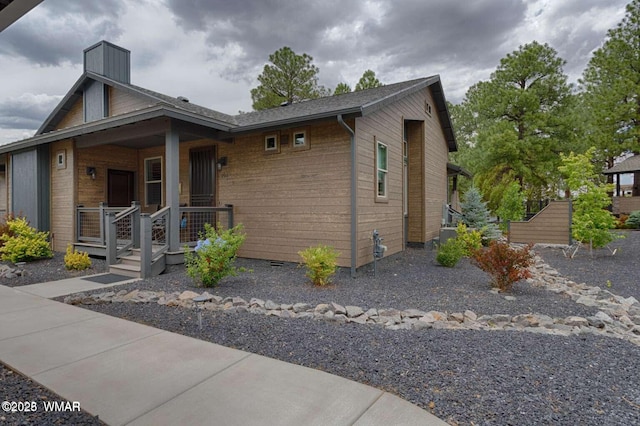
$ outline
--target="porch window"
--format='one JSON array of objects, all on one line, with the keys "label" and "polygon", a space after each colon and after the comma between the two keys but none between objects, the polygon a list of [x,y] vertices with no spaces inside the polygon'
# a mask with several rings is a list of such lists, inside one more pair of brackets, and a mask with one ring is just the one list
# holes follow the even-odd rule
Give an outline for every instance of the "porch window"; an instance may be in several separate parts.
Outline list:
[{"label": "porch window", "polygon": [[387,153],[387,145],[381,142],[377,141],[376,144],[376,176],[377,198],[387,198],[387,179],[388,171],[387,166],[388,162]]},{"label": "porch window", "polygon": [[157,157],[153,158],[149,158],[145,159],[145,206],[154,205],[162,205],[162,157]]}]

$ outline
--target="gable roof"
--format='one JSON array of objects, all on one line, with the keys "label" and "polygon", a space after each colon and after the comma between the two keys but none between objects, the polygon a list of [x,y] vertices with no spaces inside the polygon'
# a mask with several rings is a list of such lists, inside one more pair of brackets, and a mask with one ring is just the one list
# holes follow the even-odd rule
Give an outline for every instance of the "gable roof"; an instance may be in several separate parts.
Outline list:
[{"label": "gable roof", "polygon": [[[381,87],[305,101],[281,107],[240,114],[233,116],[194,104],[182,99],[169,96],[131,84],[119,82],[87,70],[76,82],[38,130],[34,137],[6,145],[0,147],[0,152],[28,147],[133,123],[142,120],[160,117],[167,117],[179,119],[231,134],[243,133],[301,124],[339,116],[350,117],[366,116],[400,99],[429,87],[431,88],[449,151],[458,150],[439,75],[387,85]],[[84,89],[93,81],[98,81],[110,86],[141,97],[149,101],[149,107],[63,129],[55,130],[57,126],[78,100],[82,98]]]},{"label": "gable roof", "polygon": [[603,172],[603,174],[622,174],[629,173],[640,172],[640,155],[635,155],[628,158],[610,168]]}]

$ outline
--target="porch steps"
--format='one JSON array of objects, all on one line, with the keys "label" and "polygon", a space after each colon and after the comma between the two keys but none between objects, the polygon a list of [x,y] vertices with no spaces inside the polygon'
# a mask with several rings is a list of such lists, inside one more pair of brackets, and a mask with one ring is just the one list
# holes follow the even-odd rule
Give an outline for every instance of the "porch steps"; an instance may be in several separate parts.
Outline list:
[{"label": "porch steps", "polygon": [[[133,249],[128,255],[119,257],[119,263],[108,266],[110,273],[133,277],[134,278],[141,278],[141,259],[139,249]],[[166,268],[166,261],[163,253],[151,266],[151,276],[156,276],[161,274]]]}]

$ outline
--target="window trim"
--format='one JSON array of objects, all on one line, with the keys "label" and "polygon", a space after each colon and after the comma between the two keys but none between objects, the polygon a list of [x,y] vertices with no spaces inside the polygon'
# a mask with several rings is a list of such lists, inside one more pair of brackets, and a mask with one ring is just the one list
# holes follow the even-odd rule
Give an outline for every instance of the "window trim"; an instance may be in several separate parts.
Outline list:
[{"label": "window trim", "polygon": [[[164,175],[164,164],[162,156],[158,156],[154,157],[148,157],[144,159],[144,202],[145,208],[149,206],[157,203],[149,203],[149,195],[148,184],[160,184],[161,191],[160,192],[160,200],[159,205],[164,205],[163,177]],[[160,180],[148,180],[148,168],[149,162],[155,160],[160,160]]]},{"label": "window trim", "polygon": [[[291,145],[293,150],[306,150],[310,148],[309,133],[306,129],[296,129],[292,131],[291,135],[292,143]],[[296,135],[297,135],[302,133],[303,137],[304,143],[299,145],[296,145]]]},{"label": "window trim", "polygon": [[[388,188],[389,166],[389,152],[388,145],[374,138],[375,144],[375,153],[374,157],[375,165],[375,195],[376,201],[388,202]],[[380,147],[384,147],[386,154],[385,163],[385,168],[381,168],[379,162],[379,151]],[[384,192],[382,195],[380,192],[380,182],[379,178],[381,172],[384,173]]]},{"label": "window trim", "polygon": [[[268,154],[277,153],[281,152],[280,151],[280,139],[278,134],[276,133],[270,133],[264,135],[264,152]],[[275,142],[275,146],[271,148],[268,147],[268,139],[273,138]]]}]

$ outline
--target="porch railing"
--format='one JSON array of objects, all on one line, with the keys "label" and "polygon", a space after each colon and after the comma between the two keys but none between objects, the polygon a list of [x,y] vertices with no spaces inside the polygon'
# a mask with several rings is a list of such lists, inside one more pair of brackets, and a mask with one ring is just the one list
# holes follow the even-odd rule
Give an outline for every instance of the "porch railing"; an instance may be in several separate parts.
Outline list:
[{"label": "porch railing", "polygon": [[105,203],[100,203],[99,207],[85,207],[81,205],[77,206],[76,211],[76,228],[77,242],[90,243],[94,243],[100,245],[106,245],[106,217],[107,213],[112,212],[116,214],[126,209],[125,207],[107,207]]},{"label": "porch railing", "polygon": [[180,207],[179,211],[180,217],[180,241],[181,245],[195,246],[199,238],[200,234],[203,234],[205,230],[204,225],[208,223],[214,226],[221,226],[229,229],[234,226],[233,205],[228,204],[223,207]]},{"label": "porch railing", "polygon": [[107,212],[107,264],[111,265],[116,263],[119,256],[133,248],[138,248],[140,245],[140,204],[135,200],[130,207],[116,214],[113,212]]},{"label": "porch railing", "polygon": [[145,278],[151,275],[151,267],[154,262],[169,249],[169,227],[171,211],[170,207],[166,207],[150,215],[145,213],[141,215],[140,253],[141,277]]}]

